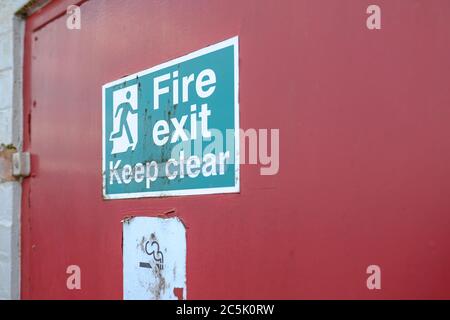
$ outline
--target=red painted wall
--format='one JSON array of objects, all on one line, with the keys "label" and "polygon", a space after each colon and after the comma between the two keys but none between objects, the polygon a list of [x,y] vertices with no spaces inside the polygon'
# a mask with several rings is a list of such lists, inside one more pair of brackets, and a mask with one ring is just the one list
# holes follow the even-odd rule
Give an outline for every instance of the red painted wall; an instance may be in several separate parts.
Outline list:
[{"label": "red painted wall", "polygon": [[[446,0],[308,1],[213,0],[153,1],[90,0],[81,5],[82,27],[79,31],[67,29],[64,13],[69,1],[55,1],[27,19],[25,46],[24,109],[25,149],[31,151],[33,176],[24,181],[22,208],[22,297],[26,299],[47,298],[121,299],[122,295],[121,219],[130,214],[153,216],[172,208],[187,223],[187,298],[280,298],[296,299],[319,298],[450,298],[450,28],[450,2]],[[102,201],[101,144],[101,86],[122,76],[142,70],[236,35],[240,36],[240,115],[242,128],[280,128],[280,172],[274,176],[261,176],[257,165],[241,165],[241,194]],[[382,30],[371,31],[366,28],[366,7],[374,2],[382,8]],[[372,264],[380,265],[382,273],[382,290],[373,292],[366,288],[366,267]],[[72,264],[80,265],[82,273],[82,289],[70,291],[66,288],[66,267]]]}]

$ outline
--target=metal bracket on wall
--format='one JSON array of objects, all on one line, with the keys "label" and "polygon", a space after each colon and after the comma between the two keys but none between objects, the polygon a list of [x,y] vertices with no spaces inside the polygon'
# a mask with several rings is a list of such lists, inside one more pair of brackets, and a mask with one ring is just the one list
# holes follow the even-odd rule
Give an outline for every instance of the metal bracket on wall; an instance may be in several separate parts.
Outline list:
[{"label": "metal bracket on wall", "polygon": [[31,166],[30,153],[28,152],[17,152],[12,155],[12,175],[15,177],[27,177],[30,175],[31,171]]}]

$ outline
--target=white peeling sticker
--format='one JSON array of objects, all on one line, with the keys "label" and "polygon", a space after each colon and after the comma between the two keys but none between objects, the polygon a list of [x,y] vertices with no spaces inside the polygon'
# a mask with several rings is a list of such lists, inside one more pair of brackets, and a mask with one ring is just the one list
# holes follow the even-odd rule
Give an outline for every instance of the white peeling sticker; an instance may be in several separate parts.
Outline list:
[{"label": "white peeling sticker", "polygon": [[166,219],[150,217],[137,217],[123,221],[123,298],[127,300],[169,300],[186,299],[186,232],[183,223],[177,218],[170,218]]}]

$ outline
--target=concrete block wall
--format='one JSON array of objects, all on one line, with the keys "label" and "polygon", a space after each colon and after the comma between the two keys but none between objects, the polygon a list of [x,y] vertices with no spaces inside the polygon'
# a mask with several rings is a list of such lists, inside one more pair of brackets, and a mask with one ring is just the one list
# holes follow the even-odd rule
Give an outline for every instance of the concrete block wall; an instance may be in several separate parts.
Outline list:
[{"label": "concrete block wall", "polygon": [[[14,16],[16,12],[26,4],[29,0],[0,0],[0,148],[15,148],[20,151],[22,147],[22,71],[24,22],[21,18]],[[20,222],[21,182],[7,177],[0,177],[0,299],[20,299]],[[8,159],[3,159],[0,164],[5,167],[2,172],[9,172],[8,165]]]}]

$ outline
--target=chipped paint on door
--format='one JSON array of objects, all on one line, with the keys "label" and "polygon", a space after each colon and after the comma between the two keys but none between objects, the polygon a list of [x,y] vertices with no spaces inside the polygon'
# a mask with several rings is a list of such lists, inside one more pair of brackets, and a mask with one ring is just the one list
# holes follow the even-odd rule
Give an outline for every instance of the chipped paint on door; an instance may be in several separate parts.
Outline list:
[{"label": "chipped paint on door", "polygon": [[165,300],[186,299],[186,237],[184,224],[177,218],[170,218],[136,217],[123,221],[123,298],[137,300]]}]

